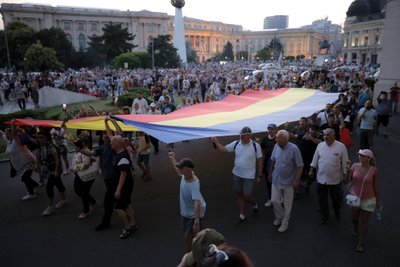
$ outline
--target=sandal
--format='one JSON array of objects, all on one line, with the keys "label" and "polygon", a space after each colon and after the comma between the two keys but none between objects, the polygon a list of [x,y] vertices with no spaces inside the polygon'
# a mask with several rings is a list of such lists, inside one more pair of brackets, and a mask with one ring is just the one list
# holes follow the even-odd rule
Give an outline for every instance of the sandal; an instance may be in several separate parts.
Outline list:
[{"label": "sandal", "polygon": [[363,245],[357,245],[356,250],[359,254],[360,253],[364,252],[365,248],[365,246]]},{"label": "sandal", "polygon": [[126,238],[132,233],[131,228],[127,229],[124,228],[124,230],[123,228],[119,237],[122,239]]},{"label": "sandal", "polygon": [[138,228],[137,224],[133,225],[135,226],[132,226],[128,229],[123,228],[121,234],[120,233],[120,238],[123,239],[127,237],[133,232],[137,230]]}]

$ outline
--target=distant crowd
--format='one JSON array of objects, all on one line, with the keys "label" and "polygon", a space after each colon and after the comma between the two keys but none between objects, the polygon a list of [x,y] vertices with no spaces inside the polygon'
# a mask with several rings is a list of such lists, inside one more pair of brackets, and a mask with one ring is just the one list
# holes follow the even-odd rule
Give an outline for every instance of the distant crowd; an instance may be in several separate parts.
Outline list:
[{"label": "distant crowd", "polygon": [[139,88],[148,88],[154,97],[162,95],[163,91],[167,91],[173,104],[176,96],[185,97],[184,104],[189,104],[219,100],[229,94],[234,94],[238,95],[246,89],[271,90],[282,88],[307,88],[319,90],[326,92],[344,92],[357,85],[368,84],[372,89],[375,81],[371,75],[374,69],[368,66],[359,67],[343,66],[339,68],[331,69],[316,68],[310,65],[301,63],[294,65],[287,62],[266,66],[252,62],[244,62],[230,63],[226,64],[210,63],[191,65],[181,69],[136,69],[132,70],[103,68],[74,70],[70,69],[62,72],[34,73],[19,73],[11,75],[2,76],[0,84],[0,105],[6,101],[16,101],[21,109],[26,109],[26,100],[33,101],[35,108],[39,108],[39,97],[38,90],[44,86],[100,97],[116,96],[124,94],[128,89]]}]

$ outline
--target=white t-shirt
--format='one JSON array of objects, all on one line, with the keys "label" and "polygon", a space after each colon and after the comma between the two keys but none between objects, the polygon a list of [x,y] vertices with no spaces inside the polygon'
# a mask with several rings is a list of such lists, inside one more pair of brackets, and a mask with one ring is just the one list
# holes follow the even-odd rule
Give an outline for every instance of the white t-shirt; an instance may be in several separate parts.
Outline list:
[{"label": "white t-shirt", "polygon": [[[241,141],[236,140],[225,146],[228,152],[235,152],[234,166],[232,172],[233,174],[242,178],[249,179],[255,179],[256,173],[256,160],[262,157],[262,151],[260,146],[258,143],[251,141],[247,144],[243,145]],[[256,150],[255,152],[253,142],[256,146]],[[236,148],[233,146],[238,142]]]},{"label": "white t-shirt", "polygon": [[377,117],[377,112],[373,109],[368,110],[366,111],[365,107],[364,107],[360,109],[358,114],[360,114],[364,113],[364,117],[361,119],[360,128],[361,129],[373,130],[374,128],[374,124]]}]

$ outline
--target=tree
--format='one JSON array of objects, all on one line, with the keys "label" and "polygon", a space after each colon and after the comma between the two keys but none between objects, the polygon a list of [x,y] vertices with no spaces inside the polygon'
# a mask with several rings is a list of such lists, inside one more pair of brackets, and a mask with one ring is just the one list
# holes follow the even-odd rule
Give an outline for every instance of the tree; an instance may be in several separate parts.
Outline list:
[{"label": "tree", "polygon": [[[176,49],[171,43],[171,35],[160,35],[160,36],[153,38],[150,42],[147,48],[149,55],[153,55],[152,54],[154,50],[154,64],[156,67],[169,68],[173,68],[181,66],[181,61]],[[152,43],[152,42],[154,42],[154,47]]]},{"label": "tree", "polygon": [[[196,63],[198,62],[197,55],[196,51],[191,48],[191,41],[189,40],[188,39],[185,43],[186,48],[187,60],[188,63]],[[201,59],[200,60],[201,62]]]},{"label": "tree", "polygon": [[233,61],[234,59],[233,47],[232,43],[228,41],[224,46],[223,50],[222,55],[223,60],[226,60]]},{"label": "tree", "polygon": [[110,63],[112,59],[121,54],[132,50],[138,46],[131,43],[134,39],[136,35],[133,35],[129,33],[127,28],[123,28],[121,23],[114,23],[110,22],[103,27],[103,35],[99,36],[89,37],[89,45],[92,50],[97,53],[100,57],[104,59],[105,63]]},{"label": "tree", "polygon": [[31,45],[26,51],[24,55],[24,64],[25,70],[34,71],[39,71],[43,72],[49,70],[62,68],[63,66],[57,59],[55,50],[51,48],[43,47],[39,42]]},{"label": "tree", "polygon": [[72,52],[74,51],[73,47],[71,43],[67,38],[66,33],[60,29],[53,27],[49,29],[43,29],[36,33],[37,38],[44,47],[53,48],[55,50],[58,60],[64,64],[69,66],[70,61]]},{"label": "tree", "polygon": [[[22,69],[24,60],[24,55],[26,51],[31,44],[35,43],[37,39],[36,40],[35,31],[31,28],[29,28],[26,24],[19,22],[13,22],[6,25],[6,30],[8,42],[9,51],[10,53],[11,65],[16,67],[16,69]],[[6,53],[6,49],[4,43],[4,30],[1,33],[2,42],[2,46],[0,47],[1,51],[1,58],[0,62],[7,62]]]},{"label": "tree", "polygon": [[272,58],[275,60],[277,60],[281,52],[283,53],[283,46],[279,39],[277,38],[273,38],[268,45],[263,48],[257,52],[256,57],[257,57],[262,60],[267,60]]},{"label": "tree", "polygon": [[128,63],[128,68],[151,68],[152,63],[151,62],[151,56],[146,52],[126,52],[116,57],[112,60],[112,64],[114,68],[123,68],[125,67],[125,63]]}]

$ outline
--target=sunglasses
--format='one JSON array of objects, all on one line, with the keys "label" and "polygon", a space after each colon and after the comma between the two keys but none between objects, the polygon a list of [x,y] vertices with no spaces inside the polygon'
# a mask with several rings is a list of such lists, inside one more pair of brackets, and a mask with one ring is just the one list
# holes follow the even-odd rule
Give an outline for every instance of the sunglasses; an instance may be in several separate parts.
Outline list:
[{"label": "sunglasses", "polygon": [[209,257],[215,257],[217,261],[218,264],[222,263],[228,260],[229,258],[229,256],[223,251],[218,249],[216,245],[212,244],[209,247]]}]

